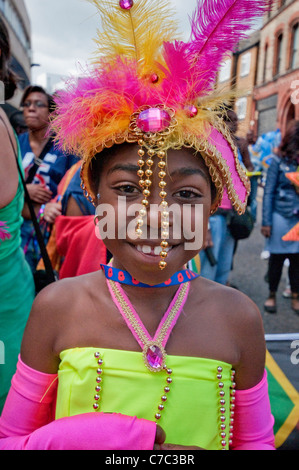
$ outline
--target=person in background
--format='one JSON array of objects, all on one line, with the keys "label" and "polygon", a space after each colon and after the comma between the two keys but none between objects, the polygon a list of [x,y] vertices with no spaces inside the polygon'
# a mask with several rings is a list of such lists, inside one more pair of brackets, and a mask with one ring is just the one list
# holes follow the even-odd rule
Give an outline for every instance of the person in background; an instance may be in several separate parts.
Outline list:
[{"label": "person in background", "polygon": [[[232,213],[233,209],[231,205],[227,205],[226,207],[220,206],[216,212],[210,218],[205,250],[200,251],[201,276],[224,285],[228,284],[229,280],[229,276],[232,268],[234,254],[236,250],[236,242],[231,233],[228,226],[230,214]],[[230,109],[224,114],[223,119],[231,133],[233,139],[237,148],[240,162],[243,163],[248,171],[252,171],[253,168],[245,139],[239,138],[235,135],[238,129],[238,119],[237,114]],[[211,258],[210,253],[212,253],[213,263],[211,263]]]},{"label": "person in background", "polygon": [[[24,192],[16,161],[16,155],[21,169],[22,162],[16,136],[4,111],[0,108],[0,240],[0,413],[1,413],[15,370],[20,350],[23,333],[34,298],[34,284],[30,268],[25,259],[21,244],[20,230],[23,219],[21,215],[24,203]],[[8,32],[3,21],[0,17],[0,79],[5,85],[5,98],[9,99],[13,96],[16,86],[13,75],[8,66],[10,55],[10,48]]]},{"label": "person in background", "polygon": [[268,239],[268,248],[270,253],[268,274],[269,290],[269,296],[264,305],[265,311],[269,313],[276,313],[276,294],[280,281],[285,260],[289,258],[289,278],[291,290],[291,303],[294,311],[299,315],[299,242],[284,241],[282,238],[299,221],[299,195],[295,187],[286,176],[286,173],[296,172],[299,164],[299,120],[290,123],[276,155],[274,155],[270,166],[267,173],[266,185],[264,191],[261,233]]},{"label": "person in background", "polygon": [[[51,96],[46,93],[44,89],[38,86],[30,86],[25,90],[21,104],[23,108],[24,118],[29,131],[19,136],[23,165],[25,171],[27,188],[31,199],[34,205],[35,212],[39,220],[43,212],[44,205],[57,195],[57,186],[69,168],[78,160],[75,156],[64,154],[55,144],[52,136],[48,135],[49,118],[51,113],[55,108],[55,104]],[[36,266],[40,258],[40,252],[30,214],[27,204],[25,204],[23,213],[24,221],[22,228],[22,246],[25,252],[26,258],[31,266],[32,272],[35,272]],[[45,242],[46,244],[50,233],[47,225],[43,223],[42,228],[44,235]]]}]

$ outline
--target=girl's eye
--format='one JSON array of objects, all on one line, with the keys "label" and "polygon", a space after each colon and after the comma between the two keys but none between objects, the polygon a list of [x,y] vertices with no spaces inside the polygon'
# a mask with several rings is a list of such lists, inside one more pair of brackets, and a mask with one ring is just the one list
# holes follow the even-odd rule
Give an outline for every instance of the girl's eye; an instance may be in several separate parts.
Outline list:
[{"label": "girl's eye", "polygon": [[115,188],[121,192],[128,194],[138,193],[139,191],[137,187],[127,184],[126,185],[122,185]]},{"label": "girl's eye", "polygon": [[184,189],[186,190],[181,190],[176,193],[175,192],[175,196],[177,196],[184,199],[189,199],[196,198],[200,197],[200,194],[193,192],[195,191]]}]

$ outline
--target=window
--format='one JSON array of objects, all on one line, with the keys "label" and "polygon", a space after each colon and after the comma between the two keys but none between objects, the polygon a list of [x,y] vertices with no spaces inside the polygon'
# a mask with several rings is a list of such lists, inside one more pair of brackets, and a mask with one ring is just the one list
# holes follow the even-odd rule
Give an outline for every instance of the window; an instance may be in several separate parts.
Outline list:
[{"label": "window", "polygon": [[9,22],[15,33],[25,49],[28,51],[30,50],[30,42],[27,36],[22,20],[13,5],[8,1],[3,2],[3,0],[0,0],[0,9],[2,9],[7,20]]},{"label": "window", "polygon": [[219,73],[219,82],[223,82],[229,80],[231,77],[231,71],[232,63],[231,59],[229,59],[225,61],[222,66]]},{"label": "window", "polygon": [[249,52],[247,53],[242,55],[241,60],[241,65],[240,76],[243,77],[249,75],[251,62],[251,53]]},{"label": "window", "polygon": [[245,119],[247,111],[247,99],[246,97],[242,97],[236,101],[236,112],[238,116],[239,120]]},{"label": "window", "polygon": [[298,62],[299,52],[299,23],[297,23],[292,29],[292,34],[291,53],[290,68],[292,69],[296,68],[299,64]]},{"label": "window", "polygon": [[283,50],[283,35],[282,33],[278,35],[276,45],[276,58],[275,71],[275,75],[277,75],[281,73],[282,68]]},{"label": "window", "polygon": [[265,47],[265,52],[263,68],[263,82],[265,83],[267,78],[266,73],[267,75],[267,70],[268,54],[268,43]]}]

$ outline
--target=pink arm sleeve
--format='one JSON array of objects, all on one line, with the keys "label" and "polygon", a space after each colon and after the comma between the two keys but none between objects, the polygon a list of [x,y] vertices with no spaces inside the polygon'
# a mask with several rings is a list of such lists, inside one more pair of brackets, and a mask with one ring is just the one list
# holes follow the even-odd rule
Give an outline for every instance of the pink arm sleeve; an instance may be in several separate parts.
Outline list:
[{"label": "pink arm sleeve", "polygon": [[29,368],[19,359],[16,373],[12,380],[12,385],[5,404],[0,420],[0,450],[152,450],[154,445],[156,430],[156,423],[118,414],[91,413],[65,418],[54,421],[53,416],[57,390],[57,375],[44,374]]},{"label": "pink arm sleeve", "polygon": [[268,390],[267,373],[265,372],[262,381],[254,387],[248,390],[236,390],[235,399],[235,413],[233,438],[233,442],[230,448],[233,450],[275,450],[274,435],[273,431],[274,419],[271,412]]}]

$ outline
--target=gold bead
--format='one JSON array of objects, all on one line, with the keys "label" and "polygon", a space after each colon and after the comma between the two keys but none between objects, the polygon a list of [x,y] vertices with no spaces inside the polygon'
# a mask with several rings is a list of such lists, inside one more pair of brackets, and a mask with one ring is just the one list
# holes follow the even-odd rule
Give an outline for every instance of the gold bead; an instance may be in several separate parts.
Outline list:
[{"label": "gold bead", "polygon": [[159,187],[163,189],[164,188],[168,185],[167,184],[165,181],[160,181],[159,183]]},{"label": "gold bead", "polygon": [[152,159],[148,159],[146,162],[146,163],[149,167],[153,165],[154,161]]},{"label": "gold bead", "polygon": [[167,195],[167,194],[164,190],[159,193],[159,194],[161,198],[165,198]]},{"label": "gold bead", "polygon": [[148,151],[148,155],[151,157],[153,157],[155,155],[155,151],[153,149],[149,149]]},{"label": "gold bead", "polygon": [[162,150],[161,149],[158,153],[158,157],[160,158],[164,158],[166,156],[166,152]]},{"label": "gold bead", "polygon": [[162,161],[158,162],[158,167],[162,169],[164,169],[166,165],[166,162],[165,161]]},{"label": "gold bead", "polygon": [[162,218],[167,219],[169,218],[169,212],[167,210],[163,210],[161,213]]},{"label": "gold bead", "polygon": [[151,180],[147,179],[145,181],[145,185],[147,186],[151,186],[152,183]]},{"label": "gold bead", "polygon": [[167,241],[163,240],[161,243],[161,247],[163,248],[167,248],[169,244],[168,243]]},{"label": "gold bead", "polygon": [[139,216],[141,217],[145,217],[146,215],[146,209],[142,208],[139,212]]},{"label": "gold bead", "polygon": [[167,208],[168,206],[168,205],[167,201],[163,200],[160,204],[161,207],[163,208]]},{"label": "gold bead", "polygon": [[166,228],[166,231],[169,227],[169,221],[163,221],[161,224],[162,228],[165,230]]},{"label": "gold bead", "polygon": [[143,157],[145,155],[145,151],[143,149],[139,149],[138,151],[138,155],[141,157]]},{"label": "gold bead", "polygon": [[144,141],[141,139],[138,140],[138,145],[143,146],[144,145]]},{"label": "gold bead", "polygon": [[151,193],[150,192],[148,189],[144,189],[146,190],[143,190],[143,194],[145,197],[149,197]]},{"label": "gold bead", "polygon": [[162,235],[161,233],[163,239],[167,239],[169,236],[169,232],[167,231],[162,231]]},{"label": "gold bead", "polygon": [[140,169],[141,170],[138,170],[137,174],[139,177],[143,177],[144,173],[144,171]]},{"label": "gold bead", "polygon": [[137,221],[136,221],[139,227],[143,226],[144,222],[142,218],[138,218]]},{"label": "gold bead", "polygon": [[142,230],[139,228],[138,227],[135,231],[136,234],[139,238],[142,234]]},{"label": "gold bead", "polygon": [[166,177],[166,172],[164,171],[160,171],[158,174],[159,178],[163,179],[164,178]]},{"label": "gold bead", "polygon": [[143,167],[145,163],[144,160],[140,159],[139,158],[138,162],[137,162],[139,167]]},{"label": "gold bead", "polygon": [[166,251],[162,251],[161,250],[160,255],[162,258],[166,258],[167,256],[167,252]]},{"label": "gold bead", "polygon": [[142,187],[144,186],[145,182],[145,181],[141,179],[139,182],[139,186]]},{"label": "gold bead", "polygon": [[142,205],[146,206],[146,208],[149,204],[149,202],[145,199],[142,200]]},{"label": "gold bead", "polygon": [[145,173],[147,177],[151,177],[153,175],[153,171],[149,169],[148,168],[145,172]]},{"label": "gold bead", "polygon": [[[162,271],[167,265],[168,264],[164,261],[160,261],[159,263],[159,267]],[[165,392],[169,392],[169,388],[167,387],[165,387],[164,390]]]}]

